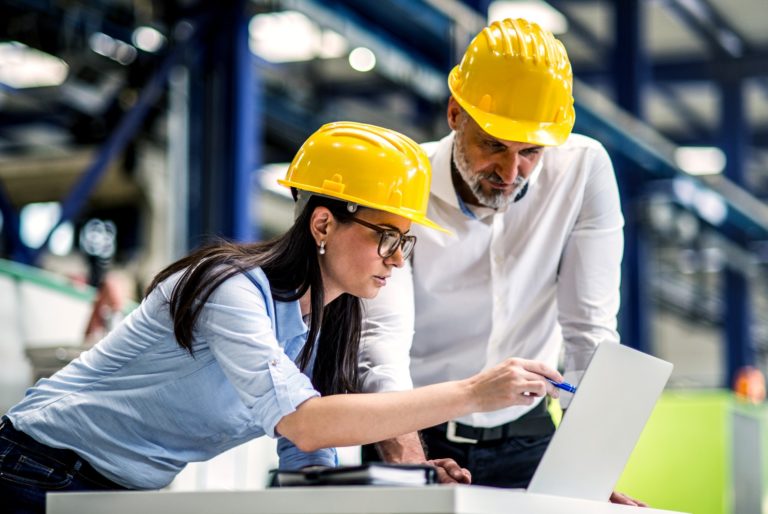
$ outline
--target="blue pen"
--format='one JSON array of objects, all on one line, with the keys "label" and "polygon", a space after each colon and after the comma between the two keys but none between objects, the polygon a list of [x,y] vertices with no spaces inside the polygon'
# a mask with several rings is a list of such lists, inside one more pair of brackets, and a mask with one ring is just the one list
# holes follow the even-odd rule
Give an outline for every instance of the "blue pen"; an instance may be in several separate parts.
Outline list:
[{"label": "blue pen", "polygon": [[562,389],[571,393],[575,393],[577,389],[576,386],[574,386],[566,382],[559,383],[552,380],[548,378],[546,378],[546,380],[556,387]]}]

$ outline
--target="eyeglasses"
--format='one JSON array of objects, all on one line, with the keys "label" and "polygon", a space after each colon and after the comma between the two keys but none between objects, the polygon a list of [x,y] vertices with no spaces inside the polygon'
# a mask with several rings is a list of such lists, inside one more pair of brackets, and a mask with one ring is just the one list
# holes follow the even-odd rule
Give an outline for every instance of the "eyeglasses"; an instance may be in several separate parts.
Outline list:
[{"label": "eyeglasses", "polygon": [[416,236],[406,235],[395,229],[382,227],[365,221],[358,218],[352,217],[350,220],[375,231],[379,233],[380,237],[378,248],[378,254],[383,258],[387,258],[392,256],[396,252],[398,247],[401,248],[403,259],[408,259],[412,252],[417,239]]}]

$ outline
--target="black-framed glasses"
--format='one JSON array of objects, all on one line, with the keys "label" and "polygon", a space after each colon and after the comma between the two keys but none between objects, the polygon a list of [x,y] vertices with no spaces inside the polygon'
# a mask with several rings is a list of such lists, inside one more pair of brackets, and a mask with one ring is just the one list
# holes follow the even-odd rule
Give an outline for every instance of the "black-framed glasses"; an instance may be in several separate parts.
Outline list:
[{"label": "black-framed glasses", "polygon": [[392,256],[396,252],[398,247],[401,248],[403,259],[408,259],[412,252],[417,240],[416,236],[410,235],[406,235],[395,229],[380,226],[370,223],[358,218],[352,217],[350,220],[375,231],[379,233],[380,237],[378,248],[378,254],[383,258],[387,258]]}]

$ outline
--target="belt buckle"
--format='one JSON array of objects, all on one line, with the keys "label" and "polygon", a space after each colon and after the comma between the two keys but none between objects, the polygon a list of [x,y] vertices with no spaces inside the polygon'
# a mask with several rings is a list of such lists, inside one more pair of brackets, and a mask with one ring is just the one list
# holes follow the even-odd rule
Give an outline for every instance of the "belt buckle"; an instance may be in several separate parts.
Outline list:
[{"label": "belt buckle", "polygon": [[467,438],[456,435],[457,423],[454,421],[448,421],[446,435],[446,439],[452,442],[470,444],[477,444],[479,441],[476,439]]}]

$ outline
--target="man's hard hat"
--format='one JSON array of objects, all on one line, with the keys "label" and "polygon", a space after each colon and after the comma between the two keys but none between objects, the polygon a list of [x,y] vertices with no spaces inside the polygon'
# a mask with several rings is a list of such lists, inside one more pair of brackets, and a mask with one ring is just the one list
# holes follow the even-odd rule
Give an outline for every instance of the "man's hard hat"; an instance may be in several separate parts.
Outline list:
[{"label": "man's hard hat", "polygon": [[313,193],[396,214],[419,224],[445,232],[447,231],[426,217],[431,179],[431,167],[427,156],[422,148],[411,139],[393,130],[358,122],[336,122],[324,125],[306,140],[294,158],[284,179],[277,181],[282,185]]},{"label": "man's hard hat", "polygon": [[547,146],[558,145],[564,142],[572,130],[575,120],[572,91],[572,70],[565,48],[553,35],[536,24],[522,19],[506,19],[490,24],[472,40],[460,64],[453,69],[449,76],[448,85],[455,99],[480,126],[486,132],[499,139]]}]

